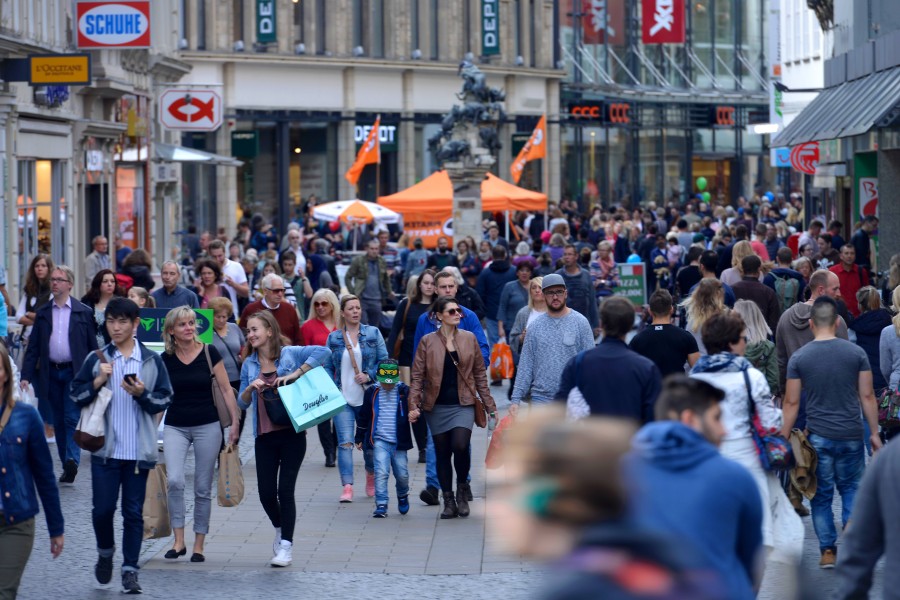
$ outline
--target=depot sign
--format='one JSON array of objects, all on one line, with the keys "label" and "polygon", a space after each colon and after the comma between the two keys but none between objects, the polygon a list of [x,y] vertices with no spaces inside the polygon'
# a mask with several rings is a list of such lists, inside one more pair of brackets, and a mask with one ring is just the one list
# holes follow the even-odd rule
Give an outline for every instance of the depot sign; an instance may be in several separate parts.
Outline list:
[{"label": "depot sign", "polygon": [[151,44],[150,19],[150,0],[135,0],[118,2],[80,2],[76,3],[77,41],[77,48],[149,48]]}]

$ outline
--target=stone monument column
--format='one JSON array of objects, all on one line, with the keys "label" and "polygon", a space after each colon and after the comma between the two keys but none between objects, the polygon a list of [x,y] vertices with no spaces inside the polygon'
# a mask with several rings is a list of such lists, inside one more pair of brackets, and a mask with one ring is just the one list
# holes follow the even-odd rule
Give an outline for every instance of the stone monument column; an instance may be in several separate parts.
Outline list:
[{"label": "stone monument column", "polygon": [[478,243],[483,239],[481,185],[491,167],[483,165],[466,165],[462,162],[454,163],[443,163],[453,186],[453,223],[454,243],[470,235]]},{"label": "stone monument column", "polygon": [[438,161],[447,172],[453,186],[453,233],[455,241],[470,236],[477,242],[483,238],[481,187],[486,175],[496,163],[496,153],[500,148],[498,128],[505,120],[502,102],[506,96],[501,90],[488,87],[482,72],[467,59],[460,64],[459,73],[464,82],[463,88],[457,97],[463,104],[453,106],[442,122],[442,130],[429,140],[429,144]]}]

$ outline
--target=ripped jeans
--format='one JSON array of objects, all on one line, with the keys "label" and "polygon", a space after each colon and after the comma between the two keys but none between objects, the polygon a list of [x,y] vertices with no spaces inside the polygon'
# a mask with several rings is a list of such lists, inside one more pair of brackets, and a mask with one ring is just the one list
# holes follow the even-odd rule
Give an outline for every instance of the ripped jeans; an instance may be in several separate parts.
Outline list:
[{"label": "ripped jeans", "polygon": [[[338,439],[338,464],[341,480],[341,485],[353,484],[353,450],[355,446],[356,422],[357,414],[362,407],[353,407],[347,404],[342,411],[333,417]],[[373,449],[367,437],[363,445],[363,454],[366,473],[374,474]]]}]

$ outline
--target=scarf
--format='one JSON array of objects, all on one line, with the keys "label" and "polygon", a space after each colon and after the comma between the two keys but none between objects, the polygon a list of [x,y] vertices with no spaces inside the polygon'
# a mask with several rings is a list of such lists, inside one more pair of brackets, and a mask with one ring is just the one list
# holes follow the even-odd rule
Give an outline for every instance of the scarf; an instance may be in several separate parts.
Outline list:
[{"label": "scarf", "polygon": [[727,372],[740,372],[745,371],[753,365],[745,358],[734,354],[730,352],[722,352],[712,355],[701,356],[690,372],[693,374],[702,373]]}]

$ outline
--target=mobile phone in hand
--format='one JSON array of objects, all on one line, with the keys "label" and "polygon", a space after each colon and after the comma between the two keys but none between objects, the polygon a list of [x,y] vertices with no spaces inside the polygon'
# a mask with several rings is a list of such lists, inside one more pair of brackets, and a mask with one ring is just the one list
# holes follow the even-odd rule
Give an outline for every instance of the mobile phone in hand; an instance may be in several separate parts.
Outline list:
[{"label": "mobile phone in hand", "polygon": [[132,386],[135,385],[136,379],[137,378],[136,374],[132,374],[130,373],[123,376],[123,380],[127,383]]}]

